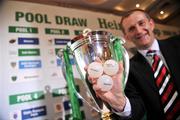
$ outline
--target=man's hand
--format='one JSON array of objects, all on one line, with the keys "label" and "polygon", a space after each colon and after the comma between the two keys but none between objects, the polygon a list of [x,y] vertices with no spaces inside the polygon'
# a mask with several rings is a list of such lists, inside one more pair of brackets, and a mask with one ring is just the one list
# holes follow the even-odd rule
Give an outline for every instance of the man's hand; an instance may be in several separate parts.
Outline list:
[{"label": "man's hand", "polygon": [[[92,78],[88,77],[88,78],[92,84],[93,86],[93,88],[97,96],[98,97],[102,99],[104,101],[108,103],[110,103],[108,104],[112,106],[111,107],[117,111],[122,112],[124,108],[126,103],[126,99],[123,91],[123,87],[122,83],[123,77],[123,63],[121,62],[117,63],[119,64],[119,70],[117,74],[112,76],[111,76],[113,81],[113,85],[111,90],[107,91],[102,91],[100,87],[100,86],[97,85],[97,80],[99,79],[95,78]],[[98,60],[96,60],[99,62],[102,62]]]}]

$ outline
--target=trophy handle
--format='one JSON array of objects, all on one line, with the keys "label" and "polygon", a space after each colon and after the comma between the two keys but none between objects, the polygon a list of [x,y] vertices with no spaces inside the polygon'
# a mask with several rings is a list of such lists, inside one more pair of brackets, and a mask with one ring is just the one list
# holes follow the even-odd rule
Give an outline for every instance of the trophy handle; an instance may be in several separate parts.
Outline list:
[{"label": "trophy handle", "polygon": [[126,41],[122,38],[118,37],[112,37],[111,40],[111,47],[115,49],[112,49],[112,52],[113,56],[116,61],[123,61],[124,70],[123,79],[122,84],[123,82],[123,91],[125,88],[125,86],[127,82],[129,71],[129,63],[130,65],[129,61],[129,57],[128,53],[124,47],[123,45],[125,42]]},{"label": "trophy handle", "polygon": [[124,47],[122,48],[124,53],[123,56],[124,54],[124,62],[125,60],[124,64],[125,62],[124,68],[125,66],[124,72],[124,76],[123,87],[124,89],[127,82],[129,73],[129,65],[130,65],[129,61],[129,57],[128,53]]},{"label": "trophy handle", "polygon": [[[57,56],[62,60],[61,63],[61,68],[63,75],[63,76],[66,80],[67,82],[66,75],[66,67],[64,57],[63,55],[64,49],[62,48],[58,51]],[[90,107],[91,107],[96,111],[100,113],[100,110],[99,110],[88,102],[88,101],[84,99],[80,93],[78,93],[75,87],[75,85],[72,85],[72,87],[77,97],[82,100]]]},{"label": "trophy handle", "polygon": [[60,49],[57,54],[57,56],[62,60],[61,64],[62,62],[62,71],[63,75],[66,80],[68,88],[67,87],[69,94],[70,100],[72,107],[72,113],[73,119],[82,120],[83,120],[80,108],[79,102],[76,96],[75,95],[76,91],[75,86],[73,75],[73,72],[71,64],[70,65],[69,50],[67,49]]}]

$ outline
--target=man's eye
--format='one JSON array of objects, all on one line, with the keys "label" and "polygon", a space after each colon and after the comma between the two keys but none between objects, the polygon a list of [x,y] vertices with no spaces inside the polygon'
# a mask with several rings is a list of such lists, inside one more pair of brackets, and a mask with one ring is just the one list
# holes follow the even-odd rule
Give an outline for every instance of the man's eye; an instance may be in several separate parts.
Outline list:
[{"label": "man's eye", "polygon": [[134,27],[130,27],[132,28],[129,28],[129,32],[133,32],[134,31]]},{"label": "man's eye", "polygon": [[142,21],[138,24],[141,26],[145,25],[145,22]]}]

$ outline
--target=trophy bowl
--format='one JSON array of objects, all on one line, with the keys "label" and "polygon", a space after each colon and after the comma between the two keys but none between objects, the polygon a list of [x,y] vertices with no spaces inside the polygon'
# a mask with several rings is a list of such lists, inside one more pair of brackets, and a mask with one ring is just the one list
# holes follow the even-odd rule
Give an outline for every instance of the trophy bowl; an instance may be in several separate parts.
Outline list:
[{"label": "trophy bowl", "polygon": [[[94,90],[92,89],[92,85],[90,81],[87,79],[89,74],[85,68],[86,67],[91,65],[92,67],[93,68],[89,70],[95,75],[99,69],[101,71],[102,67],[100,66],[98,69],[98,64],[96,61],[97,57],[104,64],[108,63],[106,64],[107,68],[110,66],[109,72],[112,73],[112,71],[117,69],[118,67],[116,66],[109,63],[117,63],[120,61],[122,61],[124,69],[123,74],[123,78],[122,82],[123,88],[124,88],[126,84],[129,71],[129,57],[127,52],[123,45],[125,43],[124,39],[119,37],[114,36],[109,32],[100,30],[96,30],[94,31],[84,31],[84,34],[79,35],[72,39],[67,45],[67,47],[73,57],[75,61],[76,67],[82,79],[83,83],[89,94],[95,104],[95,108],[94,106],[91,106],[97,110],[97,111],[101,113],[101,118],[106,120],[110,120],[110,111],[106,105],[101,99],[96,97]],[[111,77],[106,77],[109,75],[104,76],[100,73],[100,78],[101,76],[105,77],[102,80],[104,81],[109,80],[107,79]],[[80,93],[76,92],[79,98],[80,97],[81,98],[89,104],[86,99],[82,97]],[[103,74],[106,71],[104,70]],[[108,88],[108,87],[105,86],[105,88]],[[109,87],[110,90],[112,88],[110,87]],[[114,68],[116,69],[112,69],[112,67]],[[112,83],[113,85],[113,80]]]}]

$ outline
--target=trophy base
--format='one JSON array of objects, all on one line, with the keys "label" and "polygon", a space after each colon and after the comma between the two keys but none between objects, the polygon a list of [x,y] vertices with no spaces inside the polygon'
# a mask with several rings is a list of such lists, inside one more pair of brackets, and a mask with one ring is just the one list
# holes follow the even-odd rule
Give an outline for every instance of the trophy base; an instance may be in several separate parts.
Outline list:
[{"label": "trophy base", "polygon": [[112,120],[110,116],[111,116],[111,112],[105,112],[107,113],[103,113],[102,116],[102,120]]}]

